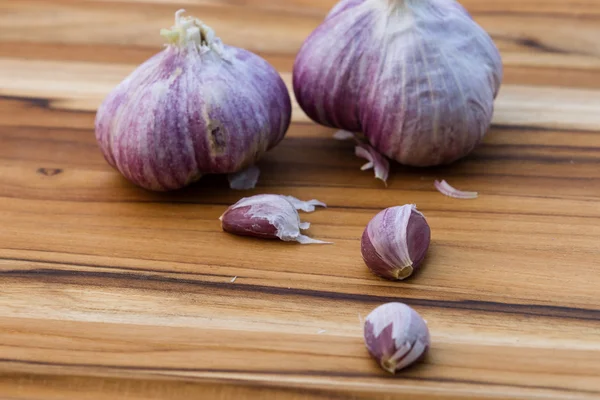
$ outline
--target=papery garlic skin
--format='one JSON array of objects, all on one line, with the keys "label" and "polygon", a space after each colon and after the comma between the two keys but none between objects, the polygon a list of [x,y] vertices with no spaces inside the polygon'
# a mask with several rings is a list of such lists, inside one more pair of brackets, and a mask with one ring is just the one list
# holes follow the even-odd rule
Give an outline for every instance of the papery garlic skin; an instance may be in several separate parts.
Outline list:
[{"label": "papery garlic skin", "polygon": [[295,61],[293,77],[295,95],[301,107],[311,119],[321,124],[354,132],[363,132],[373,147],[386,156],[403,164],[414,166],[430,166],[450,163],[469,154],[483,138],[492,121],[493,104],[502,80],[502,62],[497,48],[487,33],[475,23],[464,8],[453,0],[345,0],[337,4],[324,21],[305,41]]},{"label": "papery garlic skin", "polygon": [[441,182],[436,180],[434,183],[434,186],[438,191],[446,196],[459,199],[475,199],[479,197],[477,192],[459,190],[453,187],[447,182],[443,179]]},{"label": "papery garlic skin", "polygon": [[251,166],[266,152],[282,140],[289,126],[291,118],[291,102],[285,85],[276,70],[263,59],[246,50],[222,44],[209,27],[197,19],[181,17],[182,10],[176,14],[176,24],[173,29],[160,32],[170,41],[166,49],[142,64],[110,93],[99,108],[96,118],[96,138],[107,161],[133,183],[148,189],[160,191],[182,188],[207,174],[228,174],[237,173]]},{"label": "papery garlic skin", "polygon": [[361,241],[361,253],[366,264],[372,272],[381,277],[392,280],[403,280],[411,276],[421,265],[424,260],[428,250],[431,238],[430,228],[423,214],[418,211],[415,205],[404,205],[383,210],[372,219],[364,230]]},{"label": "papery garlic skin", "polygon": [[302,234],[301,230],[309,229],[310,223],[301,222],[297,209],[307,212],[314,212],[316,206],[327,207],[324,203],[314,200],[305,202],[290,196],[264,194],[241,199],[227,210],[220,218],[223,230],[236,235],[256,237],[266,239],[278,239],[284,241],[294,241],[304,244],[326,244],[326,242],[314,239]]},{"label": "papery garlic skin", "polygon": [[364,338],[367,349],[371,355],[380,365],[383,369],[393,374],[419,361],[426,353],[430,346],[430,336],[428,327],[424,320],[414,309],[403,303],[388,303],[378,307],[367,316],[364,327]]}]

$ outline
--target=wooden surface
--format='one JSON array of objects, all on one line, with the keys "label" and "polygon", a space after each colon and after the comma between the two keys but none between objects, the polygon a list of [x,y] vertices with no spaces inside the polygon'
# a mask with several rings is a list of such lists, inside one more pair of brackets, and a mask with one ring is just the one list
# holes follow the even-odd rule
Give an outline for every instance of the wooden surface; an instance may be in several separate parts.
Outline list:
[{"label": "wooden surface", "polygon": [[[257,193],[281,193],[328,202],[330,208],[304,217],[313,224],[311,236],[336,242],[334,246],[303,246],[234,237],[221,232],[217,217],[243,194],[227,190],[225,178],[211,177],[179,193],[155,194],[131,186],[105,163],[96,145],[93,132],[94,111],[104,95],[138,64],[162,48],[158,30],[171,25],[173,12],[180,6],[209,23],[226,42],[258,52],[277,67],[288,82],[295,52],[333,4],[333,0],[114,0],[0,0],[0,399],[367,399],[567,399],[600,399],[600,3],[596,0],[464,0],[476,20],[492,34],[503,54],[506,72],[493,127],[482,146],[471,157],[448,168],[420,170],[394,166],[388,189],[359,168],[363,161],[355,158],[350,144],[331,140],[332,131],[310,123],[296,107],[288,138],[262,161],[263,176]],[[358,240],[367,221],[383,207],[415,202],[430,220],[433,241],[424,271],[406,283],[392,283],[372,277],[361,260]],[[381,303],[397,300],[413,305],[429,323],[433,345],[425,362],[395,377],[387,376],[369,358],[363,344],[359,318]],[[435,178],[442,178],[462,189],[480,191],[479,200],[463,201],[446,198],[432,189]]]}]

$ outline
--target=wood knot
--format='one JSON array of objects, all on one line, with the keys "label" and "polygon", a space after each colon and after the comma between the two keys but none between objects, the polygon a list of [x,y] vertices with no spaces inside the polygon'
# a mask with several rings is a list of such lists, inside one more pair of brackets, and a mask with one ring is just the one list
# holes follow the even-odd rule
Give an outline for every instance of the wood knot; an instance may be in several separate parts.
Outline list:
[{"label": "wood knot", "polygon": [[37,174],[38,173],[45,176],[54,176],[59,174],[63,172],[63,170],[58,168],[40,168],[37,170]]}]

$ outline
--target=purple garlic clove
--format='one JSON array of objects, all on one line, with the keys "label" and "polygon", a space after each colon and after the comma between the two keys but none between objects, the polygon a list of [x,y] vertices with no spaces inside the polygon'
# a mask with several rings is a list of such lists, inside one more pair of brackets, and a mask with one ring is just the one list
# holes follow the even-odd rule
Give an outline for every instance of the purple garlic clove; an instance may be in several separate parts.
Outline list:
[{"label": "purple garlic clove", "polygon": [[364,338],[366,346],[370,354],[380,365],[383,369],[393,374],[419,361],[426,353],[430,346],[430,337],[427,325],[420,315],[412,308],[402,303],[388,303],[378,307],[367,316],[364,326]]},{"label": "purple garlic clove", "polygon": [[361,241],[361,252],[364,260],[369,269],[377,275],[390,280],[404,280],[413,274],[421,265],[426,255],[430,242],[430,228],[423,214],[418,211],[415,205],[403,205],[386,209],[377,214],[369,223],[363,233]]},{"label": "purple garlic clove", "polygon": [[307,230],[311,224],[301,222],[297,209],[312,213],[317,205],[325,208],[325,204],[316,200],[305,202],[290,196],[265,194],[242,199],[228,209],[220,218],[223,230],[229,233],[266,239],[278,239],[284,241],[294,241],[304,244],[324,244],[328,243],[301,234],[301,230]]},{"label": "purple garlic clove", "polygon": [[372,146],[383,155],[400,163],[413,166],[430,166],[450,163],[469,154],[483,138],[491,123],[494,100],[501,84],[503,69],[499,51],[490,37],[469,15],[461,5],[453,0],[343,0],[336,5],[323,22],[306,40],[296,58],[293,73],[294,91],[299,104],[309,117],[321,124],[353,132],[362,132]]},{"label": "purple garlic clove", "polygon": [[[291,101],[285,84],[275,69],[259,56],[240,48],[224,45],[211,28],[196,18],[182,16],[183,10],[176,12],[175,27],[160,31],[168,43],[165,49],[138,67],[108,95],[98,110],[96,118],[96,137],[106,160],[132,182],[147,189],[162,191],[182,188],[208,174],[228,174],[232,187],[243,188],[252,187],[258,178],[257,171],[250,169],[264,154],[283,139],[291,121]],[[242,177],[236,174],[246,170],[251,173]]]}]

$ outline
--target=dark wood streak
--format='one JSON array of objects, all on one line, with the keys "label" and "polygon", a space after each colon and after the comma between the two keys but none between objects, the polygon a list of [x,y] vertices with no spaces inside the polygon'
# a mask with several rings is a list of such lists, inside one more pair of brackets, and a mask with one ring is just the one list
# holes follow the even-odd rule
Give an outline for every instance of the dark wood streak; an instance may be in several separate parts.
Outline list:
[{"label": "dark wood streak", "polygon": [[[12,359],[8,358],[0,358],[0,363],[25,364],[64,368],[99,368],[120,371],[157,372],[182,373],[185,379],[202,381],[216,378],[192,377],[189,373],[235,374],[250,374],[260,376],[274,375],[341,378],[373,378],[391,380],[399,380],[397,376],[381,373],[337,372],[325,370],[294,370],[290,371],[282,370],[250,370],[203,368],[174,368],[168,367],[124,366],[84,363],[67,363]],[[600,392],[581,389],[573,389],[560,387],[537,385],[522,385],[510,383],[505,384],[486,381],[440,377],[430,377],[408,376],[404,375],[402,381],[412,381],[447,383],[484,385],[488,386],[509,387],[527,389],[553,390],[571,393],[579,393],[600,394]],[[231,378],[222,378],[223,381],[248,383],[247,380]],[[414,370],[420,367],[416,366],[409,370]],[[260,385],[265,385],[261,381]]]},{"label": "dark wood streak", "polygon": [[[96,268],[114,269],[116,270],[131,271],[131,275],[135,275],[134,273],[150,274],[165,273],[176,275],[195,275],[211,277],[231,278],[231,275],[205,273],[199,274],[191,272],[185,272],[172,270],[156,269],[146,269],[116,266],[109,266],[100,264],[88,263],[76,263],[65,261],[58,262],[54,261],[19,258],[0,258],[0,260],[7,261],[32,262],[37,263],[58,265],[73,266]],[[0,270],[0,276],[2,273]]]},{"label": "dark wood streak", "polygon": [[[41,381],[43,386],[49,383],[54,386],[57,381],[70,388],[69,380],[74,379],[86,380],[91,383],[99,381],[104,390],[104,383],[108,381],[112,383],[117,382],[122,385],[126,381],[125,390],[137,384],[141,385],[146,393],[151,393],[152,387],[158,387],[164,391],[166,386],[171,389],[173,394],[179,389],[183,388],[186,394],[189,385],[222,384],[231,387],[255,390],[260,390],[261,399],[266,398],[263,390],[269,390],[287,394],[302,394],[304,399],[319,400],[363,400],[369,398],[356,394],[351,394],[345,391],[337,389],[328,390],[309,387],[293,387],[266,380],[260,381],[250,381],[239,379],[222,377],[218,378],[214,377],[202,378],[182,375],[178,381],[166,380],[163,374],[152,373],[148,374],[155,379],[151,381],[146,379],[132,378],[125,380],[120,377],[105,377],[99,378],[92,376],[84,376],[79,372],[67,377],[60,375],[54,375],[50,373],[35,375],[4,373],[0,374],[0,379],[12,380],[28,386],[32,382]],[[166,399],[175,399],[171,393]],[[196,399],[204,399],[205,397],[189,397]],[[14,400],[11,398],[3,398],[3,400]],[[246,396],[252,396],[248,392]],[[53,368],[53,365],[46,365]],[[183,385],[178,384],[183,381]],[[146,397],[150,399],[155,397]]]},{"label": "dark wood streak", "polygon": [[42,175],[51,177],[59,174],[63,172],[63,170],[59,168],[39,168],[36,172]]},{"label": "dark wood streak", "polygon": [[575,52],[562,49],[550,46],[542,43],[538,40],[533,38],[519,38],[514,41],[518,44],[532,49],[539,50],[548,53],[562,54],[567,55],[567,54],[576,55],[585,55],[585,53],[579,52]]},{"label": "dark wood streak", "polygon": [[472,300],[465,300],[453,301],[360,294],[293,288],[285,288],[261,285],[239,284],[234,285],[223,282],[209,282],[187,278],[186,279],[156,275],[140,275],[132,273],[98,272],[50,269],[33,269],[29,270],[10,270],[0,271],[0,276],[16,279],[35,280],[51,283],[80,284],[84,283],[89,286],[106,286],[106,281],[110,281],[113,285],[119,282],[123,287],[139,289],[164,291],[167,284],[177,286],[173,291],[178,293],[184,292],[182,286],[267,294],[277,296],[295,296],[355,302],[359,303],[380,304],[390,302],[402,302],[410,305],[435,308],[443,308],[542,317],[596,321],[600,321],[600,310],[557,306],[552,305],[518,304]]},{"label": "dark wood streak", "polygon": [[544,44],[533,38],[525,37],[518,37],[510,36],[506,34],[493,34],[492,38],[497,41],[508,41],[527,48],[540,51],[546,53],[569,55],[594,55],[593,53],[589,53],[571,51],[560,48],[554,47]]},{"label": "dark wood streak", "polygon": [[[600,146],[583,146],[561,145],[537,144],[518,144],[496,143],[483,143],[477,149],[484,149],[488,148],[492,150],[501,149],[507,149],[511,150],[520,149],[540,149],[558,150],[562,150],[591,151],[600,151]],[[600,163],[600,154],[599,152],[599,156],[596,160]]]},{"label": "dark wood streak", "polygon": [[48,98],[36,97],[12,96],[6,95],[0,95],[0,100],[16,101],[28,104],[28,105],[40,108],[49,109],[50,105],[51,99]]},{"label": "dark wood streak", "polygon": [[[199,15],[204,11],[211,9],[216,10],[222,9],[233,10],[238,10],[253,13],[259,13],[282,17],[289,16],[294,16],[323,19],[329,8],[323,10],[322,8],[304,4],[302,6],[292,3],[292,7],[278,7],[259,5],[255,4],[250,7],[238,2],[225,1],[226,4],[215,4],[212,2],[196,4],[191,3],[185,8],[191,15]],[[172,11],[172,6],[167,2],[143,1],[129,2],[117,1],[114,6],[118,5],[118,9],[127,12],[130,10],[137,12],[141,6],[150,7],[154,10],[163,10],[166,15]],[[105,9],[107,2],[87,1],[84,6],[79,5],[77,1],[73,2],[78,9],[82,10],[86,8],[91,8],[85,12],[91,11],[95,8]],[[34,2],[46,3],[49,0],[28,0]],[[331,4],[332,8],[335,2],[335,0]],[[65,0],[54,0],[60,2]],[[151,47],[161,49],[156,46]]]},{"label": "dark wood streak", "polygon": [[490,135],[494,134],[494,130],[496,129],[504,131],[524,131],[547,132],[566,132],[583,133],[596,136],[597,132],[583,129],[572,128],[550,127],[537,126],[525,125],[510,125],[494,123],[491,125],[491,129],[486,135]]},{"label": "dark wood streak", "polygon": [[[57,261],[21,258],[0,258],[0,260],[5,261],[32,262],[32,263],[58,265],[98,268],[102,268],[112,270],[123,270],[150,274],[161,273],[167,273],[173,275],[184,275],[217,277],[221,277],[229,280],[233,277],[231,275],[227,275],[204,273],[185,272],[172,270],[135,268],[89,263],[77,263],[65,261]],[[332,275],[320,273],[318,274],[307,272],[303,272],[304,275],[311,275],[323,277],[333,277],[338,275]],[[165,260],[150,259],[136,258],[140,261],[157,261],[163,263],[168,262]],[[178,261],[177,264],[195,266],[198,264],[187,262]],[[211,264],[209,265],[217,267],[232,267],[232,265]],[[80,256],[85,254],[70,252],[63,252],[63,254],[78,255]],[[246,240],[251,241],[256,239],[250,238],[237,237],[240,240]],[[243,275],[238,275],[238,278],[243,278]],[[40,252],[47,252],[43,250],[37,250]],[[295,245],[289,242],[289,245],[293,246]],[[9,249],[12,250],[21,250],[19,249]]]},{"label": "dark wood streak", "polygon": [[[600,157],[583,157],[574,155],[564,156],[560,156],[556,155],[552,156],[543,156],[518,154],[482,154],[476,151],[468,157],[468,160],[476,162],[501,161],[524,161],[533,162],[541,164],[554,164],[561,163],[568,164],[572,161],[578,164],[600,164]],[[522,145],[521,149],[525,150],[529,148],[527,145]],[[587,178],[591,180],[596,178]],[[470,174],[468,175],[472,176],[475,174]]]},{"label": "dark wood streak", "polygon": [[[66,109],[57,108],[52,106],[52,103],[61,99],[54,98],[34,97],[4,95],[0,95],[0,101],[4,100],[11,101],[23,102],[30,106],[50,111],[57,110],[61,110],[66,111],[70,113],[77,114],[91,114],[95,115],[95,112],[84,110],[79,110],[70,108]],[[34,127],[40,129],[53,129],[51,128],[46,128]]]}]

